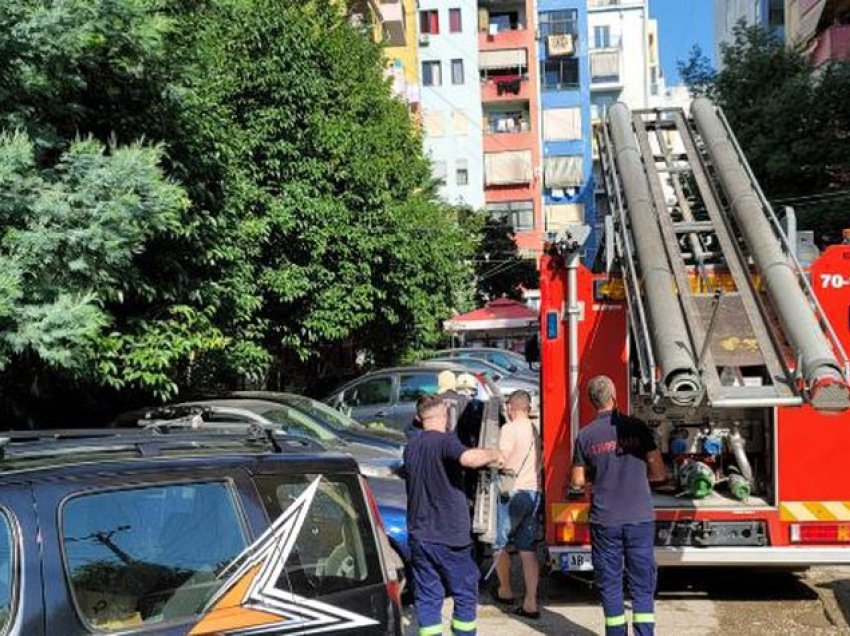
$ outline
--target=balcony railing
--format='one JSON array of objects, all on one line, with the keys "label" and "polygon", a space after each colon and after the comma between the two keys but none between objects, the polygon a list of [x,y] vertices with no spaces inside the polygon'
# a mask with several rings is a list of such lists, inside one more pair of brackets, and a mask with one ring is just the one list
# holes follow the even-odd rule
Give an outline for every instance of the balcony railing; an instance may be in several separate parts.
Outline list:
[{"label": "balcony railing", "polygon": [[521,113],[523,114],[496,116],[490,115],[485,123],[484,130],[485,134],[508,134],[525,133],[530,132],[530,117],[528,113]]}]

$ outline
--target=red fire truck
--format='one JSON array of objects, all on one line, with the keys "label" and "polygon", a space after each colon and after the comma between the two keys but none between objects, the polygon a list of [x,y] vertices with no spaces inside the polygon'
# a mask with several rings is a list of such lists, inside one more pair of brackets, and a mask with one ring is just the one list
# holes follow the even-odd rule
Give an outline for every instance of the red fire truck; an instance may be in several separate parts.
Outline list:
[{"label": "red fire truck", "polygon": [[544,440],[546,540],[553,567],[562,571],[592,570],[588,527],[589,493],[577,499],[568,496],[568,477],[575,435],[594,415],[584,392],[587,380],[600,373],[611,377],[616,384],[620,409],[642,418],[652,429],[669,471],[668,488],[655,492],[657,558],[659,565],[805,567],[816,564],[850,563],[850,473],[844,469],[850,442],[850,397],[846,351],[850,349],[850,246],[832,246],[806,267],[800,264],[782,226],[757,183],[720,109],[701,98],[686,112],[679,108],[630,112],[622,103],[614,106],[596,133],[609,210],[600,254],[591,268],[580,259],[588,228],[576,227],[549,242],[541,264],[542,435]]}]

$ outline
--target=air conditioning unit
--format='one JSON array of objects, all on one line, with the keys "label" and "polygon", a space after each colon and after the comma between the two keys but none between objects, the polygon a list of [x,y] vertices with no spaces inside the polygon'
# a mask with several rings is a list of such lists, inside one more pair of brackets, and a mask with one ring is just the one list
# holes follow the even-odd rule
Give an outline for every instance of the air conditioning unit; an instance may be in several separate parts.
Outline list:
[{"label": "air conditioning unit", "polygon": [[418,43],[419,41],[419,46],[428,46],[430,43],[430,34],[426,33],[423,33],[419,35]]},{"label": "air conditioning unit", "polygon": [[549,56],[571,56],[575,54],[575,37],[571,34],[560,34],[558,35],[549,35],[547,38],[547,50]]}]

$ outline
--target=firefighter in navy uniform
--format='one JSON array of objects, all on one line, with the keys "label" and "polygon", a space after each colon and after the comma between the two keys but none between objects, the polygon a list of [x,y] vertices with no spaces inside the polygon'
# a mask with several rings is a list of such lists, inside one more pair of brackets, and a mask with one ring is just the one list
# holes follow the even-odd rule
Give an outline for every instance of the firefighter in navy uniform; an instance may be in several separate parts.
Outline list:
[{"label": "firefighter in navy uniform", "polygon": [[463,445],[454,432],[447,432],[449,409],[440,396],[422,396],[417,403],[417,414],[423,431],[408,443],[404,452],[404,463],[407,475],[407,516],[416,613],[419,625],[419,636],[433,636],[442,634],[442,605],[446,595],[453,597],[454,605],[452,632],[457,635],[472,636],[476,633],[479,570],[473,558],[473,543],[466,497],[463,490],[461,468],[481,468],[490,464],[500,467],[504,466],[504,456],[500,450],[471,449]]},{"label": "firefighter in navy uniform", "polygon": [[648,636],[655,633],[654,600],[657,570],[654,555],[655,518],[650,484],[662,484],[666,479],[666,469],[651,432],[643,421],[617,413],[615,386],[607,376],[597,376],[589,381],[587,388],[590,402],[598,412],[595,420],[580,431],[576,441],[570,483],[571,493],[583,491],[587,480],[593,484],[590,515],[592,558],[597,584],[601,592],[605,618],[606,636],[621,636],[627,633],[623,588],[624,571],[628,580],[632,601],[634,633],[638,636]]}]

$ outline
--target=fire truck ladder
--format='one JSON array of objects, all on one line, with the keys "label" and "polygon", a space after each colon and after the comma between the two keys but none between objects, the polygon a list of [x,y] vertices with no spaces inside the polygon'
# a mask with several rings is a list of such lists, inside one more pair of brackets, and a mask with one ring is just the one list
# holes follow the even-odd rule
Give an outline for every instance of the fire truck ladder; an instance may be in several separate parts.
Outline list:
[{"label": "fire truck ladder", "polygon": [[642,393],[669,398],[676,404],[733,407],[796,405],[810,399],[818,408],[839,409],[850,406],[847,384],[848,361],[780,227],[719,109],[705,99],[694,102],[692,120],[681,108],[629,111],[622,103],[614,106],[598,132],[602,174],[613,218],[613,245],[624,283]]}]

